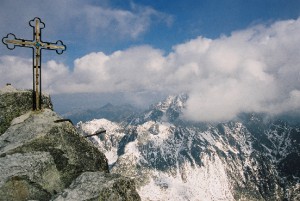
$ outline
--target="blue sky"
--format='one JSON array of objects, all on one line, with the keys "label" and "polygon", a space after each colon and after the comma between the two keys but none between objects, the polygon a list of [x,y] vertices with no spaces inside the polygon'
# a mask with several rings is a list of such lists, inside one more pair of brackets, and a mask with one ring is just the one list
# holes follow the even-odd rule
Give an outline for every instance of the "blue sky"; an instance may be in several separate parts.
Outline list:
[{"label": "blue sky", "polygon": [[[186,92],[190,97],[185,115],[187,118],[199,120],[221,120],[234,117],[241,112],[267,112],[276,114],[300,109],[299,61],[300,33],[300,0],[226,0],[222,1],[212,0],[175,0],[171,1],[161,0],[129,0],[76,0],[39,0],[1,0],[0,15],[0,34],[3,38],[8,33],[13,33],[19,38],[31,39],[32,31],[27,22],[38,15],[46,25],[42,36],[44,41],[54,42],[61,39],[67,46],[67,51],[60,55],[50,51],[43,51],[43,90],[53,94],[72,94],[73,100],[76,94],[89,93],[94,94],[95,102],[99,101],[99,94],[123,94],[125,100],[141,105],[158,96]],[[1,44],[0,49],[0,61],[1,85],[10,82],[18,88],[31,88],[31,53],[28,49],[18,48],[11,51]],[[211,114],[211,118],[207,119],[200,111]],[[68,95],[63,95],[60,101],[67,100]]]},{"label": "blue sky", "polygon": [[[85,0],[45,1],[29,0],[25,1],[17,0],[2,0],[1,7],[0,33],[4,36],[8,32],[14,32],[18,37],[31,38],[31,29],[26,22],[38,15],[46,24],[46,28],[43,31],[44,40],[55,41],[59,39],[63,40],[68,46],[68,51],[64,58],[71,67],[73,60],[84,55],[94,51],[102,51],[106,53],[111,53],[117,50],[124,49],[132,46],[148,44],[155,48],[161,49],[167,52],[171,51],[173,46],[197,37],[201,36],[214,39],[224,35],[229,35],[233,31],[243,29],[256,24],[269,24],[278,20],[293,19],[297,19],[300,13],[300,0],[226,0],[222,1],[216,0],[175,0],[171,1],[161,0],[141,0],[137,1],[129,0]],[[90,13],[93,20],[95,20],[95,24],[100,21],[106,21],[105,16],[111,24],[95,27],[86,22],[88,19],[87,14],[80,10],[89,6],[93,9],[102,8],[104,12],[110,11],[111,13],[104,14]],[[113,21],[113,12],[125,12],[132,15],[131,19],[123,20],[128,25],[123,25],[119,22]],[[15,50],[18,52],[9,52],[1,46],[0,55],[13,54],[25,55],[25,50]],[[133,30],[144,23],[144,27],[134,35],[133,31],[127,31],[131,25]],[[54,55],[47,57],[47,52],[45,59],[52,59]],[[134,18],[144,18],[141,20]],[[143,15],[143,12],[148,13]]]},{"label": "blue sky", "polygon": [[[228,35],[233,31],[245,28],[252,25],[260,23],[268,24],[277,20],[289,19],[293,18],[294,19],[298,18],[300,10],[300,1],[268,0],[252,0],[248,1],[238,0],[226,0],[222,1],[216,0],[171,1],[153,1],[148,0],[144,1],[138,1],[143,5],[149,5],[158,10],[172,16],[173,22],[172,26],[167,27],[160,23],[157,27],[153,27],[150,32],[145,34],[145,39],[146,43],[153,44],[159,48],[162,48],[167,50],[175,44],[180,43],[200,35],[209,38],[216,38],[223,34]],[[162,30],[157,32],[157,30]]]}]

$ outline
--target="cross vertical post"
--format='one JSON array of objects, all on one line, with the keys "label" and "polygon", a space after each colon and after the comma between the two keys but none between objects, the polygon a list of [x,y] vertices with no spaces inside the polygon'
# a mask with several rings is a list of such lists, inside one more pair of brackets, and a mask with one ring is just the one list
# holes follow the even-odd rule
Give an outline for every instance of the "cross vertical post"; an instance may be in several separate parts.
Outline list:
[{"label": "cross vertical post", "polygon": [[42,49],[55,50],[57,54],[62,54],[66,49],[66,47],[60,39],[55,43],[47,42],[43,42],[41,38],[41,31],[45,26],[44,22],[42,22],[40,18],[36,17],[33,20],[29,21],[29,25],[33,28],[33,40],[28,40],[17,38],[14,34],[10,33],[5,37],[2,38],[2,42],[6,45],[8,49],[13,50],[17,46],[31,48],[33,52],[33,95],[32,93],[33,104],[32,106],[33,110],[42,110],[42,92],[41,94],[42,89],[41,80],[41,63]]}]

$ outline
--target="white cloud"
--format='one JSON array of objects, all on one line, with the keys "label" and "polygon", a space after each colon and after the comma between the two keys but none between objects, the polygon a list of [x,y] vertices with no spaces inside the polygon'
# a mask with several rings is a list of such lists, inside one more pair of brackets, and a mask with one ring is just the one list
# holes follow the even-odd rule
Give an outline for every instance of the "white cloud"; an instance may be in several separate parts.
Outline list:
[{"label": "white cloud", "polygon": [[164,58],[161,51],[147,46],[136,47],[130,48],[124,51],[117,51],[110,55],[106,55],[102,52],[92,53],[74,61],[74,70],[68,79],[70,83],[69,86],[75,85],[71,88],[78,92],[108,92],[125,91],[148,90],[157,90],[162,79],[163,73]]},{"label": "white cloud", "polygon": [[[1,77],[0,82],[0,86],[4,86],[7,83],[11,83],[14,87],[22,89],[32,89],[33,84],[32,83],[32,72],[33,74],[32,65],[32,59],[27,59],[19,57],[13,56],[0,56],[0,73]],[[70,78],[70,72],[68,67],[61,63],[58,63],[54,61],[49,61],[42,64],[42,87],[48,92],[52,92],[64,87],[65,87],[65,80]]]},{"label": "white cloud", "polygon": [[172,21],[172,17],[168,15],[155,10],[150,7],[139,6],[135,4],[132,4],[132,10],[126,10],[105,8],[97,6],[85,6],[82,12],[83,19],[84,19],[82,23],[86,23],[90,29],[90,33],[99,36],[99,32],[104,30],[107,33],[111,34],[113,33],[119,35],[119,37],[127,37],[136,38],[147,31],[150,27],[151,23],[157,19],[162,22],[168,24]]},{"label": "white cloud", "polygon": [[[35,17],[38,16],[46,23],[47,31],[45,34],[49,34],[51,37],[59,35],[68,38],[77,37],[82,40],[95,43],[95,40],[99,41],[103,37],[111,37],[115,40],[129,39],[136,39],[147,31],[153,23],[162,23],[168,25],[172,22],[172,17],[169,15],[158,11],[150,7],[134,4],[133,3],[129,9],[116,9],[111,7],[103,2],[93,3],[93,1],[80,0],[76,1],[72,0],[53,0],[49,1],[45,0],[39,1],[33,0],[21,1],[23,0],[15,1],[4,0],[1,4],[0,11],[0,33],[5,30],[12,30],[17,35],[24,35],[24,29],[28,28],[28,24],[22,24],[22,26],[16,26],[14,22],[21,21],[26,22]],[[22,36],[27,38],[31,36],[29,31],[26,36]]]},{"label": "white cloud", "polygon": [[300,59],[299,55],[300,49],[300,19],[274,23],[270,27],[260,26],[252,27],[246,30],[235,32],[230,36],[217,39],[211,42],[209,48],[201,56],[201,61],[197,63],[201,69],[207,73],[195,80],[194,87],[190,87],[190,97],[185,115],[189,119],[207,121],[214,120],[219,121],[231,119],[241,112],[259,112],[278,113],[300,109],[300,102],[297,103],[297,92],[300,87]]},{"label": "white cloud", "polygon": [[[296,20],[280,21],[268,26],[260,25],[232,33],[230,36],[223,36],[215,40],[200,37],[174,47],[172,52],[166,55],[160,50],[147,46],[133,47],[107,55],[101,52],[89,54],[81,58],[75,59],[74,68],[71,72],[65,65],[53,61],[46,63],[44,71],[45,81],[44,88],[52,93],[69,92],[123,92],[128,94],[149,92],[170,93],[188,92],[190,97],[184,115],[187,119],[206,121],[219,121],[231,119],[241,112],[267,112],[273,114],[284,112],[299,110],[300,106],[300,19]],[[16,81],[18,84],[24,75],[31,79],[30,60],[8,57],[0,57],[0,68],[10,81],[0,81],[3,83]],[[23,61],[27,67],[21,68]],[[20,68],[24,73],[17,72]]]},{"label": "white cloud", "polygon": [[32,61],[31,59],[27,59],[11,56],[4,56],[0,57],[0,77],[1,75],[0,82],[1,86],[3,86],[7,83],[11,83],[16,86],[20,88],[32,88]]},{"label": "white cloud", "polygon": [[52,93],[58,89],[67,87],[67,83],[66,80],[68,77],[70,73],[68,67],[61,63],[58,63],[52,60],[44,64],[42,64],[42,87],[45,88],[48,92]]}]

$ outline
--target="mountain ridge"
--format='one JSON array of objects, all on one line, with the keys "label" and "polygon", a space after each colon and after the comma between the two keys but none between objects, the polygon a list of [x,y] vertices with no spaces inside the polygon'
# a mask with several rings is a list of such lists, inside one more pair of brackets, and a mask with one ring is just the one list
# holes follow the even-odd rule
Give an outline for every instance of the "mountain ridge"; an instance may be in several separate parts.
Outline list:
[{"label": "mountain ridge", "polygon": [[70,119],[76,124],[81,121],[90,121],[94,119],[99,119],[103,118],[107,119],[111,121],[119,122],[124,120],[129,119],[141,110],[129,104],[115,105],[108,103],[99,108],[93,109],[89,109],[77,111],[65,114],[63,114],[64,117]]},{"label": "mountain ridge", "polygon": [[[111,143],[110,150],[115,149],[115,161],[111,167],[111,171],[132,177],[137,178],[137,182],[140,186],[138,190],[143,200],[161,200],[165,199],[186,200],[217,200],[221,199],[230,200],[295,200],[300,199],[300,177],[298,169],[300,150],[299,141],[300,125],[291,125],[287,122],[255,113],[245,114],[236,120],[220,123],[191,122],[180,118],[188,96],[172,96],[129,121],[127,125],[117,123],[122,134],[107,132],[105,139],[98,139],[96,135],[93,139],[97,139],[97,146]],[[118,134],[119,138],[112,143],[111,138]],[[195,177],[204,182],[200,185],[196,182]],[[160,196],[151,197],[151,190]],[[89,125],[88,121],[82,124]],[[98,126],[106,127],[100,123]]]}]

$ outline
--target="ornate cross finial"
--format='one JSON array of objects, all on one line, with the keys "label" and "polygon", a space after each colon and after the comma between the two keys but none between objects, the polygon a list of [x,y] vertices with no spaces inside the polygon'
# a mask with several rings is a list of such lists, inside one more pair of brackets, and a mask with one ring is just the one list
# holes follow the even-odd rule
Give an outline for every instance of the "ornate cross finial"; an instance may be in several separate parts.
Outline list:
[{"label": "ornate cross finial", "polygon": [[23,47],[32,48],[33,52],[33,110],[40,110],[42,102],[41,89],[41,57],[42,49],[55,50],[57,54],[62,54],[66,49],[66,47],[60,39],[55,43],[47,42],[43,42],[41,38],[41,31],[45,26],[44,22],[42,22],[40,18],[36,17],[33,20],[29,21],[29,25],[33,28],[33,40],[28,40],[17,38],[14,34],[10,33],[1,40],[6,45],[8,49],[13,50],[17,46]]}]

